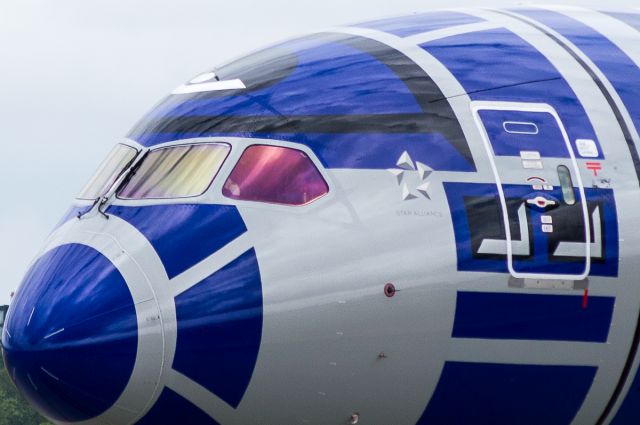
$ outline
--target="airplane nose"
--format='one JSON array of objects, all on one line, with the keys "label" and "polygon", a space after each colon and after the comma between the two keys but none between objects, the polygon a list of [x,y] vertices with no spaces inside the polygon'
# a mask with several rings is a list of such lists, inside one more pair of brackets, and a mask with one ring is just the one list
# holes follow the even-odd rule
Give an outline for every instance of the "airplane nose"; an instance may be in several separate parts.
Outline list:
[{"label": "airplane nose", "polygon": [[32,265],[11,304],[2,337],[3,355],[10,377],[23,394],[43,415],[56,421],[72,422],[83,421],[99,416],[115,404],[127,385],[135,365],[138,342],[138,329],[135,307],[131,293],[123,276],[110,260],[91,247],[80,244],[69,244],[56,247],[43,255]]}]

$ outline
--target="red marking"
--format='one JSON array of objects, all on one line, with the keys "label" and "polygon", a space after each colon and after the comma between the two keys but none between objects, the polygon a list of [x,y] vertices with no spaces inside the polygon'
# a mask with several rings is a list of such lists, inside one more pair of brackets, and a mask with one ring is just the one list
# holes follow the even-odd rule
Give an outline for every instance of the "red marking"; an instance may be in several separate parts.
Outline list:
[{"label": "red marking", "polygon": [[540,200],[537,202],[538,206],[543,207],[547,206],[546,205],[546,204],[545,200]]},{"label": "red marking", "polygon": [[582,301],[582,308],[585,309],[587,308],[588,304],[588,288],[585,288]]},{"label": "red marking", "polygon": [[539,181],[543,183],[544,183],[548,182],[543,178],[535,176],[534,176],[527,178],[527,182],[535,181]]},{"label": "red marking", "polygon": [[598,171],[602,170],[602,164],[599,162],[586,162],[586,168],[589,170],[593,171],[594,175],[594,176],[598,176]]}]

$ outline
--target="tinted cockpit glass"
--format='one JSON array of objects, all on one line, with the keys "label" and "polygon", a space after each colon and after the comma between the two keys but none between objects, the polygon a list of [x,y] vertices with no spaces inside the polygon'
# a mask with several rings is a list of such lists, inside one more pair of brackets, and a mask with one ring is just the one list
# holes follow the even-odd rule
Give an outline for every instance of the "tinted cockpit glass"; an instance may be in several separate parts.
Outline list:
[{"label": "tinted cockpit glass", "polygon": [[226,158],[230,149],[229,145],[218,143],[209,143],[208,144],[180,145],[157,149],[149,152],[129,180],[119,191],[117,195],[122,199],[155,199],[180,198],[198,196],[204,193],[210,185]]},{"label": "tinted cockpit glass", "polygon": [[290,205],[302,205],[307,204],[322,196],[328,192],[328,186],[321,174],[307,155],[301,151],[284,147],[260,145],[254,145],[246,149],[225,183],[223,189],[223,195],[232,199],[254,201]]},{"label": "tinted cockpit glass", "polygon": [[93,200],[106,193],[125,170],[136,156],[138,152],[135,148],[121,144],[117,144],[112,150],[99,167],[97,171],[78,196],[78,199],[82,199]]}]

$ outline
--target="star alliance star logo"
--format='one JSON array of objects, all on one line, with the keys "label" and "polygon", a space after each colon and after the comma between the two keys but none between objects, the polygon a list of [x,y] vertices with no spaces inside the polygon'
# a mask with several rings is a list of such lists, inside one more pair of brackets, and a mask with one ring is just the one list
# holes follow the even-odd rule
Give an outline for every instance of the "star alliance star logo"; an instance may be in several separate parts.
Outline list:
[{"label": "star alliance star logo", "polygon": [[434,170],[422,163],[417,161],[414,163],[407,151],[404,151],[395,164],[400,167],[387,170],[396,177],[396,181],[402,192],[402,199],[406,201],[420,197],[431,199],[428,191],[430,183],[427,180]]}]

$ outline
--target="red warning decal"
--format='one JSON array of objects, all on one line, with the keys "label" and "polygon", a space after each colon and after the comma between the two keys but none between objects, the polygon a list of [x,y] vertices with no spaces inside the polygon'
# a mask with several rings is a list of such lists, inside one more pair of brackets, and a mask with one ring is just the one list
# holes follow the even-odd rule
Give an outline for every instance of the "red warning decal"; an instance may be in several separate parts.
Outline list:
[{"label": "red warning decal", "polygon": [[586,168],[594,172],[594,176],[598,176],[598,171],[602,170],[602,166],[601,162],[586,162]]}]

